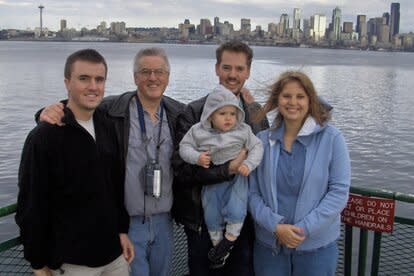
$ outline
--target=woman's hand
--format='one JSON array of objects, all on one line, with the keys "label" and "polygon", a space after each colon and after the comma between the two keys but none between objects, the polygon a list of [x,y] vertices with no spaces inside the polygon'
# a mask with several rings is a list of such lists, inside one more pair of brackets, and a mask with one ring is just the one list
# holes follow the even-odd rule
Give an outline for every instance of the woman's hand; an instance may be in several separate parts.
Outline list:
[{"label": "woman's hand", "polygon": [[301,228],[288,224],[278,224],[276,228],[276,229],[275,233],[280,243],[280,244],[284,245],[289,248],[295,248],[299,246],[306,238],[304,234],[304,230]]}]

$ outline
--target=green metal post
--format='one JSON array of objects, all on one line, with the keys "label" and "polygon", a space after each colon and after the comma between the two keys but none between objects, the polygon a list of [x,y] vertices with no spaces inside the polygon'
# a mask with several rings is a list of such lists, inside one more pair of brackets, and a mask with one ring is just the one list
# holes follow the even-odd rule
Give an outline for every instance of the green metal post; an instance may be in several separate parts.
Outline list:
[{"label": "green metal post", "polygon": [[0,252],[2,252],[14,247],[15,246],[16,246],[22,243],[21,242],[19,237],[16,237],[11,239],[0,243]]},{"label": "green metal post", "polygon": [[16,213],[17,205],[15,202],[14,204],[13,204],[0,208],[0,217],[6,216],[14,213],[15,211]]},{"label": "green metal post", "polygon": [[349,225],[346,225],[345,228],[345,246],[344,251],[345,249],[344,260],[344,276],[351,276],[352,274],[352,269],[351,271],[352,265],[352,245],[353,231],[353,227]]},{"label": "green metal post", "polygon": [[371,270],[371,276],[377,276],[379,271],[380,257],[381,243],[382,233],[379,232],[375,232],[374,237],[373,252]]},{"label": "green metal post", "polygon": [[358,276],[363,276],[365,275],[365,271],[367,254],[368,233],[368,231],[364,229],[360,229],[360,239],[359,250],[358,269]]}]

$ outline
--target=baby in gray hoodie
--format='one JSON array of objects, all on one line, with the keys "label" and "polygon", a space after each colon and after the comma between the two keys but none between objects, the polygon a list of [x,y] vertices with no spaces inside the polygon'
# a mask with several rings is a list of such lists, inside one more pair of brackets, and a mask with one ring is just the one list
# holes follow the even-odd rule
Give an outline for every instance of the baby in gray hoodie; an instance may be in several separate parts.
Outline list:
[{"label": "baby in gray hoodie", "polygon": [[244,122],[245,114],[239,103],[239,99],[229,90],[220,85],[213,90],[208,96],[199,123],[193,125],[180,142],[179,154],[185,162],[208,168],[211,163],[218,165],[223,164],[236,158],[242,149],[247,149],[248,155],[238,169],[239,174],[231,181],[204,186],[202,190],[202,201],[204,216],[208,231],[214,247],[208,253],[212,268],[218,268],[223,266],[235,241],[239,235],[247,212],[248,183],[247,176],[260,164],[263,154],[263,147],[261,142],[253,133],[249,125]]}]

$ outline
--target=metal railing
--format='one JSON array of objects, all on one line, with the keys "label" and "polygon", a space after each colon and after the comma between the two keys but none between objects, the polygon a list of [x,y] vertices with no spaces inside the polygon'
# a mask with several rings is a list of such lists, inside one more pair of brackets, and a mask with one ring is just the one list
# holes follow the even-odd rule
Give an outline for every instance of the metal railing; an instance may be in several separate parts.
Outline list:
[{"label": "metal railing", "polygon": [[[338,242],[340,252],[340,256],[338,262],[337,275],[343,275],[348,276],[353,275],[364,276],[368,273],[373,276],[382,275],[414,275],[414,219],[412,218],[395,216],[394,223],[394,230],[392,234],[375,232],[357,228],[349,225],[343,225],[341,236]],[[0,243],[0,275],[28,275],[32,273],[29,264],[23,259],[23,250],[18,237]],[[184,275],[188,273],[187,262],[187,251],[186,238],[182,227],[175,225],[174,238],[174,249],[173,268],[172,275]],[[390,199],[396,200],[397,206],[400,201],[411,204],[414,204],[414,195],[400,193],[383,190],[378,190],[363,188],[351,187],[351,193],[372,197]],[[0,218],[12,214],[16,211],[16,203],[5,207],[0,208]]]},{"label": "metal railing", "polygon": [[[359,239],[356,239],[358,235],[356,227],[345,225],[344,256],[344,275],[349,276],[353,275],[364,276],[369,272],[371,276],[384,275],[414,275],[414,219],[405,217],[394,216],[394,229],[392,234],[376,232],[363,229],[359,229]],[[351,187],[351,193],[371,197],[395,200],[397,205],[404,202],[404,203],[414,204],[414,195],[406,194],[384,190],[378,190],[365,188]],[[356,268],[352,259],[358,254],[358,260]]]}]

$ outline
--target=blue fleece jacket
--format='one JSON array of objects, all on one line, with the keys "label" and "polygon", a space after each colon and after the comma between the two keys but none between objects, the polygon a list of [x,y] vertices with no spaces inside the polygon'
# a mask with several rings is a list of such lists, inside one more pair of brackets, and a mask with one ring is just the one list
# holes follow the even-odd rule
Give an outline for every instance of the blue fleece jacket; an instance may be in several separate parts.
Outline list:
[{"label": "blue fleece jacket", "polygon": [[[337,239],[340,233],[340,213],[347,203],[350,185],[351,173],[349,153],[343,136],[340,131],[331,125],[320,126],[316,124],[313,118],[309,117],[300,133],[306,149],[305,166],[302,185],[299,194],[293,224],[304,229],[306,237],[305,241],[296,250],[313,250],[327,245]],[[256,240],[262,244],[278,251],[279,247],[274,234],[277,224],[282,223],[283,217],[278,212],[276,175],[281,144],[276,140],[275,132],[279,129],[268,129],[257,134],[263,143],[264,151],[263,160],[257,169],[250,174],[249,179],[250,190],[249,195],[249,209],[255,221]],[[305,126],[309,131],[302,131]]]}]

